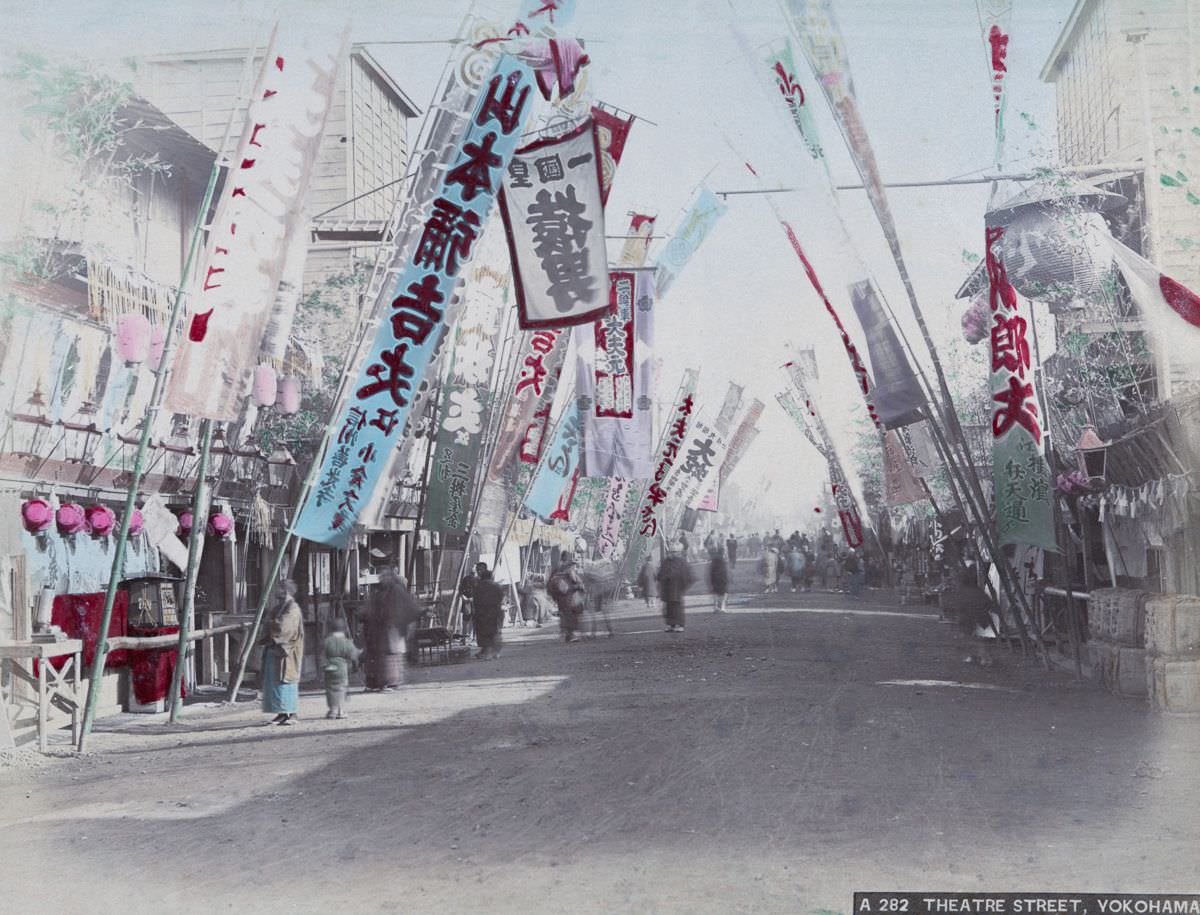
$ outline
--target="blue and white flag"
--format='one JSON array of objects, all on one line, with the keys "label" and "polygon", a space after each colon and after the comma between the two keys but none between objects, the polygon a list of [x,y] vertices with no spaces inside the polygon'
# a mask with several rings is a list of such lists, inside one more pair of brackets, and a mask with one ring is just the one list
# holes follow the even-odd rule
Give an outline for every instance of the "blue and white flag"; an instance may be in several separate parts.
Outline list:
[{"label": "blue and white flag", "polygon": [[728,210],[727,205],[705,186],[701,185],[689,210],[657,258],[655,284],[657,295],[661,299],[711,230],[716,221]]}]

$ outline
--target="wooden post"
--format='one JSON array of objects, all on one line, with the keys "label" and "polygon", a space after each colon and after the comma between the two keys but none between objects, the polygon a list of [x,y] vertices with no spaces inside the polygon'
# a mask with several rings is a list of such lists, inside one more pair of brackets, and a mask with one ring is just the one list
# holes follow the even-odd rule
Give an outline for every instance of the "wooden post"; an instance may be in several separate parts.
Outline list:
[{"label": "wooden post", "polygon": [[201,424],[200,435],[200,452],[197,470],[197,480],[192,503],[193,524],[189,536],[189,547],[183,594],[180,609],[177,655],[168,695],[170,723],[175,723],[182,708],[182,694],[183,676],[187,656],[191,648],[188,636],[191,628],[197,577],[204,546],[210,499],[208,471],[213,435],[213,424],[211,419],[204,419]]}]

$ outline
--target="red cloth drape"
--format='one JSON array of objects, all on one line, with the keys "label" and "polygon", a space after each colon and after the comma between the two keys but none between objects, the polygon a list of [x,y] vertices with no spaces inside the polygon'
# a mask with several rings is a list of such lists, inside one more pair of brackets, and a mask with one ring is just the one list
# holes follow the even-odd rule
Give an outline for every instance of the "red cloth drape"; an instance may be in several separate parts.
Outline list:
[{"label": "red cloth drape", "polygon": [[[90,668],[95,656],[101,621],[105,595],[101,592],[86,594],[69,594],[56,596],[52,606],[51,622],[60,627],[69,638],[83,640],[82,656],[85,668]],[[117,590],[108,632],[109,637],[127,635],[127,618],[128,594],[122,590]],[[127,651],[117,650],[107,654],[105,669],[111,670],[128,665]],[[66,657],[53,659],[54,666],[59,669],[66,661]]]},{"label": "red cloth drape", "polygon": [[[147,704],[166,698],[176,662],[177,650],[173,648],[127,651],[131,673],[131,685],[134,696],[139,703]],[[177,634],[179,626],[148,627],[130,626],[128,635],[135,637],[144,637]]]}]

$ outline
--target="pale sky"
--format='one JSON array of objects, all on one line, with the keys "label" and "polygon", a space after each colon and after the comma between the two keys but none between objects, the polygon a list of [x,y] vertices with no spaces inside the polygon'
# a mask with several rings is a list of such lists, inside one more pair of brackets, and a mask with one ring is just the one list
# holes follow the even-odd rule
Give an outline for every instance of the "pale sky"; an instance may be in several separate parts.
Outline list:
[{"label": "pale sky", "polygon": [[[854,336],[858,331],[846,292],[855,261],[837,242],[819,167],[812,163],[788,117],[747,62],[731,27],[735,21],[751,47],[761,47],[788,34],[776,0],[580,0],[576,31],[587,43],[595,97],[653,121],[634,123],[609,201],[608,234],[624,233],[629,209],[658,214],[660,232],[670,227],[703,177],[714,191],[755,186],[724,138],[753,163],[767,186],[804,186],[805,192],[775,196]],[[864,411],[835,331],[762,197],[730,197],[730,208],[657,311],[657,350],[665,361],[663,385],[669,398],[685,366],[701,366],[701,399],[715,411],[730,379],[767,403],[760,436],[734,478],[744,490],[768,478],[787,528],[807,521],[824,470],[818,457],[774,402],[790,344],[816,346],[822,374],[822,405],[831,425],[840,431]],[[974,0],[833,0],[846,43],[858,101],[885,181],[933,180],[991,171],[992,115],[989,76]],[[0,0],[5,22],[0,51],[7,59],[17,47],[102,60],[175,51],[245,46],[261,40],[277,5],[226,0],[51,0],[35,3]],[[891,190],[890,199],[910,273],[928,320],[939,338],[958,336],[961,307],[952,297],[968,270],[962,251],[981,253],[988,185]],[[287,13],[315,23],[349,11],[353,19],[352,40],[364,42],[418,104],[425,105],[450,47],[388,43],[451,38],[470,5],[466,0],[347,0],[340,3],[290,3]],[[1070,0],[1017,1],[1009,48],[1007,170],[1023,170],[1055,161],[1054,91],[1037,76],[1072,6]],[[903,321],[910,312],[882,235],[862,191],[841,191],[838,197],[856,245]],[[817,101],[818,125],[837,183],[856,183],[857,176],[822,99]],[[515,15],[517,2],[476,2],[476,12],[501,20]],[[812,99],[820,95],[804,67],[800,77]]]}]

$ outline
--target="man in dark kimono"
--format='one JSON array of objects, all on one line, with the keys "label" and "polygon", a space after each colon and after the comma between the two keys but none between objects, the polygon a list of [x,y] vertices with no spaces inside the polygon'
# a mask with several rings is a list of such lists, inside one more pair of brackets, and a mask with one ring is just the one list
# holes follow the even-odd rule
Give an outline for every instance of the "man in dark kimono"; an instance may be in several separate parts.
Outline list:
[{"label": "man in dark kimono", "polygon": [[402,683],[405,640],[409,627],[420,615],[419,606],[396,571],[390,568],[382,571],[379,583],[373,588],[368,603],[366,623],[366,689],[371,690],[391,690]]},{"label": "man in dark kimono", "polygon": [[501,645],[500,629],[501,625],[504,590],[493,578],[492,572],[487,568],[486,564],[480,563],[477,568],[477,580],[474,586],[474,622],[476,639],[480,649],[476,658],[494,660],[499,656]]},{"label": "man in dark kimono", "polygon": [[671,548],[658,571],[659,591],[664,603],[664,614],[667,632],[684,632],[684,610],[683,603],[684,593],[693,582],[693,575],[689,565],[677,549]]}]

